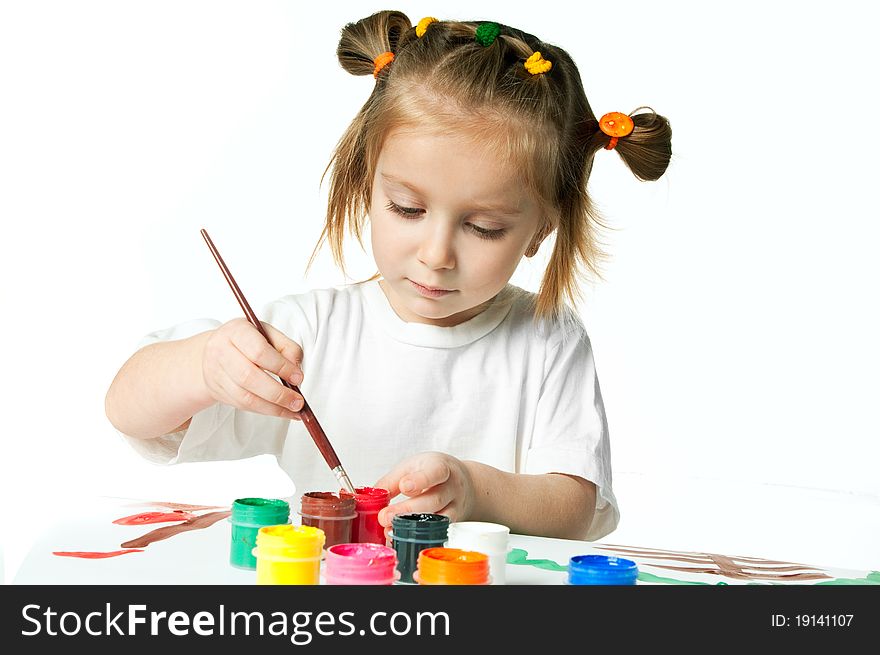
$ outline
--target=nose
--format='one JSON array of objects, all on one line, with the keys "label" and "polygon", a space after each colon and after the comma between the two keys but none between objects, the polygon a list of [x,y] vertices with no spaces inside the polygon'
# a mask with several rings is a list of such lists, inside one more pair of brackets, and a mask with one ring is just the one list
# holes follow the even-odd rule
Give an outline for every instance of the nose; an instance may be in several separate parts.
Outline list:
[{"label": "nose", "polygon": [[454,244],[454,228],[437,221],[433,225],[429,226],[419,244],[417,255],[419,261],[431,270],[450,269],[455,267]]}]

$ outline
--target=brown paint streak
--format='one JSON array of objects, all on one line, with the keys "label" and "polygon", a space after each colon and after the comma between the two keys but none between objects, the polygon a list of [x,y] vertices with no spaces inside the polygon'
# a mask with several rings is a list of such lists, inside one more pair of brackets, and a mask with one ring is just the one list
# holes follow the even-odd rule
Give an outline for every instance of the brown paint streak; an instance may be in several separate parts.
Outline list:
[{"label": "brown paint streak", "polygon": [[[732,557],[711,553],[695,553],[621,546],[597,546],[597,549],[615,552],[627,555],[639,556],[653,560],[672,560],[686,563],[703,564],[705,567],[682,567],[646,562],[647,565],[662,569],[686,572],[718,575],[734,579],[755,580],[777,580],[784,581],[830,579],[830,576],[813,567],[796,563],[747,557]],[[788,573],[786,572],[805,570],[805,572]]]},{"label": "brown paint streak", "polygon": [[165,526],[154,530],[136,539],[130,540],[121,544],[121,548],[141,548],[155,542],[169,538],[179,533],[209,527],[218,521],[231,515],[231,511],[219,511],[205,514],[175,525]]},{"label": "brown paint streak", "polygon": [[655,568],[684,572],[717,575],[734,579],[738,579],[749,580],[754,579],[790,581],[797,580],[807,580],[830,579],[830,576],[820,573],[774,574],[776,573],[750,573],[735,571],[723,571],[711,568],[679,567],[675,566],[663,565]]},{"label": "brown paint streak", "polygon": [[[809,568],[815,568],[804,565],[764,560],[770,566],[760,566],[761,561],[752,559],[756,564],[744,563],[735,568],[744,568],[748,569],[759,568],[763,570],[778,571],[782,571]],[[670,555],[647,555],[644,553],[636,553],[637,555],[654,560],[668,560],[701,564],[707,563],[706,558],[713,559],[720,556],[708,554],[701,556],[697,554],[693,556],[683,556],[678,557]],[[630,553],[626,551],[615,551],[618,552]],[[777,563],[785,566],[776,566]],[[736,558],[737,562],[741,558]]]},{"label": "brown paint streak", "polygon": [[[653,558],[655,554],[707,556],[712,554],[657,549],[629,546],[625,546],[606,544],[604,548],[601,545],[596,547],[601,550],[615,550],[621,552],[626,552],[635,555],[649,556]],[[736,561],[745,561],[758,563],[781,564],[794,564],[799,566],[815,568],[805,564],[742,556],[735,556]]]}]

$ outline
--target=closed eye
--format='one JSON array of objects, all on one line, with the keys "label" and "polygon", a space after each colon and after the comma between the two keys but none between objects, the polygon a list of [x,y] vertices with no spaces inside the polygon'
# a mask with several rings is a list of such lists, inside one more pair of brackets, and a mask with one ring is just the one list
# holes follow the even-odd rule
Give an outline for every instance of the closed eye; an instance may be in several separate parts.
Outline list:
[{"label": "closed eye", "polygon": [[485,239],[498,239],[504,236],[506,229],[487,229],[472,224],[468,224],[469,228],[479,237]]},{"label": "closed eye", "polygon": [[409,218],[418,216],[425,211],[417,208],[404,207],[400,206],[390,200],[385,208],[399,215]]},{"label": "closed eye", "polygon": [[[507,231],[506,228],[498,229],[489,229],[478,226],[471,223],[467,223],[467,228],[478,237],[484,239],[497,239],[502,238]],[[405,207],[398,205],[391,200],[386,204],[386,209],[403,217],[409,219],[413,219],[418,217],[425,213],[425,209]]]}]

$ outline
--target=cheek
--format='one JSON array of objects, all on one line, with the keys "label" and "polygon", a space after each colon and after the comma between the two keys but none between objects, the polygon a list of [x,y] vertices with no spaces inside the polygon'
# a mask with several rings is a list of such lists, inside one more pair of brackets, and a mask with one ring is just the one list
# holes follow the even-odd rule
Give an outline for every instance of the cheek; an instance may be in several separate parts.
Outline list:
[{"label": "cheek", "polygon": [[389,218],[382,213],[374,214],[378,220],[371,220],[370,226],[371,228],[370,238],[374,257],[379,265],[386,261],[402,250],[399,232],[395,230],[393,225]]},{"label": "cheek", "polygon": [[517,241],[512,240],[503,244],[490,242],[477,245],[476,252],[468,260],[477,272],[478,270],[487,277],[510,276],[518,266],[525,248]]}]

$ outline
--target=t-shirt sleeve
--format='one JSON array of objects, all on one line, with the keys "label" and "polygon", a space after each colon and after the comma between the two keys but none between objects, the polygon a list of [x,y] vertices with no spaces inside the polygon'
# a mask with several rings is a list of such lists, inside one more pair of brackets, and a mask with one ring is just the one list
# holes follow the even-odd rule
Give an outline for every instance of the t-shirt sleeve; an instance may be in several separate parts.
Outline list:
[{"label": "t-shirt sleeve", "polygon": [[[279,456],[290,424],[290,420],[239,410],[225,404],[217,403],[195,414],[186,429],[151,439],[134,438],[120,433],[136,452],[151,462],[165,464],[243,459],[266,454]],[[301,345],[305,333],[310,332],[303,323],[304,316],[303,309],[289,297],[286,302],[276,301],[266,306],[260,313],[261,319],[277,328]],[[159,342],[183,339],[220,326],[221,322],[214,319],[197,319],[152,332],[141,339],[138,349]]]},{"label": "t-shirt sleeve", "polygon": [[534,432],[527,456],[525,472],[534,474],[561,473],[582,477],[594,483],[597,489],[595,514],[586,538],[594,541],[611,533],[617,526],[620,517],[617,502],[613,492],[608,427],[590,342],[586,332],[581,328],[567,334],[550,352],[546,362],[545,375],[536,411]]}]

